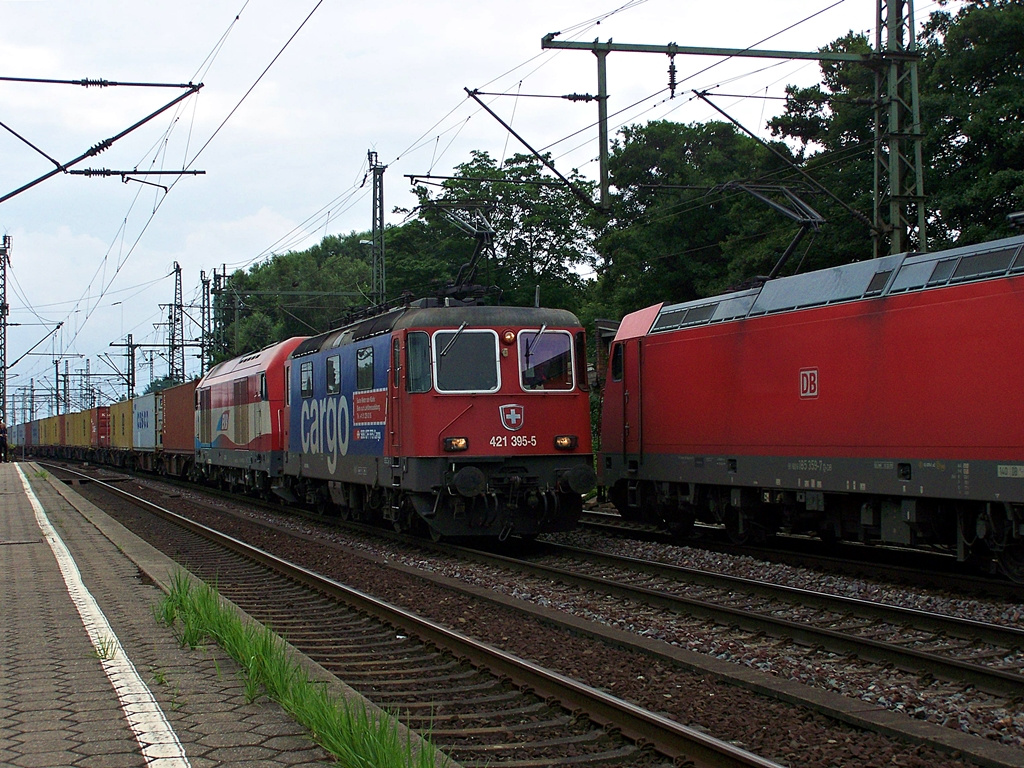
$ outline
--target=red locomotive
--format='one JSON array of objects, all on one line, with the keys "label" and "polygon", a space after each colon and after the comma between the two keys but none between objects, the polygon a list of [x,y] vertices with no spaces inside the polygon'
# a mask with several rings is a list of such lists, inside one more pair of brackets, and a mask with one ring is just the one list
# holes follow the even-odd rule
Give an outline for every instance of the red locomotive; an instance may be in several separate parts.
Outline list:
[{"label": "red locomotive", "polygon": [[195,477],[233,488],[266,492],[281,474],[287,442],[286,393],[285,364],[289,355],[306,337],[294,337],[285,341],[214,366],[195,386],[195,399],[181,416],[191,435],[190,451],[195,454]]},{"label": "red locomotive", "polygon": [[604,396],[599,478],[623,516],[660,520],[685,531],[697,520],[722,524],[735,540],[782,531],[908,546],[935,545],[966,557],[993,557],[1011,578],[1024,581],[1024,424],[1016,409],[1024,368],[1024,236],[928,254],[902,254],[765,282],[758,287],[682,304],[650,306],[624,318],[611,345]]},{"label": "red locomotive", "polygon": [[574,528],[582,507],[581,495],[594,488],[584,335],[575,316],[564,310],[494,306],[426,299],[359,321],[303,342],[290,357],[290,434],[282,481],[283,490],[332,513],[385,521],[399,529],[422,530],[436,536],[526,536]]}]

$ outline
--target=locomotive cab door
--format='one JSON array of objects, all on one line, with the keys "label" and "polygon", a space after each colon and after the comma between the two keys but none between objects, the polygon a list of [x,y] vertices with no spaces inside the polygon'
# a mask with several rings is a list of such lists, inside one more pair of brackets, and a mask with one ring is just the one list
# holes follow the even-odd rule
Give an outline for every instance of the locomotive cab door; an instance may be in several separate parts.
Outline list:
[{"label": "locomotive cab door", "polygon": [[290,446],[289,442],[290,428],[290,401],[291,379],[290,373],[291,369],[290,364],[285,364],[284,369],[283,392],[282,406],[278,411],[276,415],[278,419],[279,430],[281,438],[281,446],[284,451],[288,451]]},{"label": "locomotive cab door", "polygon": [[401,456],[401,434],[402,430],[401,419],[401,392],[402,370],[401,360],[402,338],[397,332],[392,338],[391,361],[391,375],[389,385],[389,403],[387,416],[388,442],[388,452],[392,456]]},{"label": "locomotive cab door", "polygon": [[622,396],[623,421],[623,452],[624,456],[637,455],[641,452],[642,423],[641,382],[642,353],[641,338],[627,339],[620,346],[623,355],[621,363],[623,384]]}]

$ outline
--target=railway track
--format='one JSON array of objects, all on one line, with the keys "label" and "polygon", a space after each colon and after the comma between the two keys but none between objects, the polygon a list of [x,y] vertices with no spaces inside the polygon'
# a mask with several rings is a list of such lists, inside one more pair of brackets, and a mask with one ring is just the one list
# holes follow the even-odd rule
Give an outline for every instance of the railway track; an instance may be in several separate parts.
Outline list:
[{"label": "railway track", "polygon": [[775,763],[473,639],[284,560],[162,508],[105,482],[103,489],[160,518],[147,537],[200,578],[216,585],[222,595],[287,638],[290,642],[381,707],[408,715],[402,718],[413,728],[427,728],[434,743],[464,767],[506,764],[520,766],[630,764],[634,765],[753,766],[771,768]]},{"label": "railway track", "polygon": [[[696,616],[752,632],[761,632],[812,647],[822,646],[839,654],[854,654],[869,661],[975,687],[995,695],[1017,697],[1024,688],[1024,630],[908,608],[755,581],[747,579],[554,544],[544,544],[551,554],[542,560],[514,560],[515,565],[540,578],[555,580]],[[504,557],[487,552],[476,555],[496,564],[508,562]]]},{"label": "railway track", "polygon": [[616,513],[588,509],[581,518],[579,527],[635,540],[694,547],[727,554],[745,555],[771,562],[838,575],[863,578],[880,579],[917,588],[946,590],[957,594],[1019,601],[1024,595],[1024,586],[996,575],[985,575],[984,570],[970,563],[958,562],[950,554],[838,541],[831,544],[802,536],[778,536],[770,539],[771,545],[751,542],[740,544],[727,542],[724,529],[696,525],[694,535],[685,539],[678,538],[661,526],[623,519]]}]

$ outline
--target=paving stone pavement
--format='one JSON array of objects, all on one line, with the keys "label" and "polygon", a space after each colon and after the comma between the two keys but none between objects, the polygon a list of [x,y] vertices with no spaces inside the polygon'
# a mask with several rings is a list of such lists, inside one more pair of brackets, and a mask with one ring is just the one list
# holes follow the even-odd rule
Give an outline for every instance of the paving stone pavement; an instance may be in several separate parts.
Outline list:
[{"label": "paving stone pavement", "polygon": [[[280,766],[320,766],[334,763],[277,704],[264,699],[248,703],[237,665],[215,646],[192,651],[182,650],[171,630],[157,623],[152,610],[163,594],[95,525],[81,515],[33,463],[0,463],[0,765],[24,768],[71,766],[86,768],[185,768]],[[175,736],[136,736],[124,712],[139,696],[130,693],[124,706],[105,670],[108,638],[97,646],[90,638],[54,555],[42,532],[18,470],[20,465],[52,526],[70,552],[85,584],[162,713]],[[175,737],[185,756],[173,757]]]}]

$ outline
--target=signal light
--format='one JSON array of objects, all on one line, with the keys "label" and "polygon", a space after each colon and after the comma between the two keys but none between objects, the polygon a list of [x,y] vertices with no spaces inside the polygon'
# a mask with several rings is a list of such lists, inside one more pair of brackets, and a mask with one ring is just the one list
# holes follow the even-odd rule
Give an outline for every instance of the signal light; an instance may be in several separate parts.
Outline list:
[{"label": "signal light", "polygon": [[502,334],[501,338],[503,343],[507,345],[511,345],[516,339],[516,333],[512,330],[505,330]]},{"label": "signal light", "polygon": [[578,444],[578,438],[574,435],[560,435],[555,437],[554,441],[554,445],[557,450],[564,450],[562,451],[574,450]]},{"label": "signal light", "polygon": [[460,452],[468,450],[468,438],[464,437],[446,437],[444,440],[444,450],[447,452]]}]

